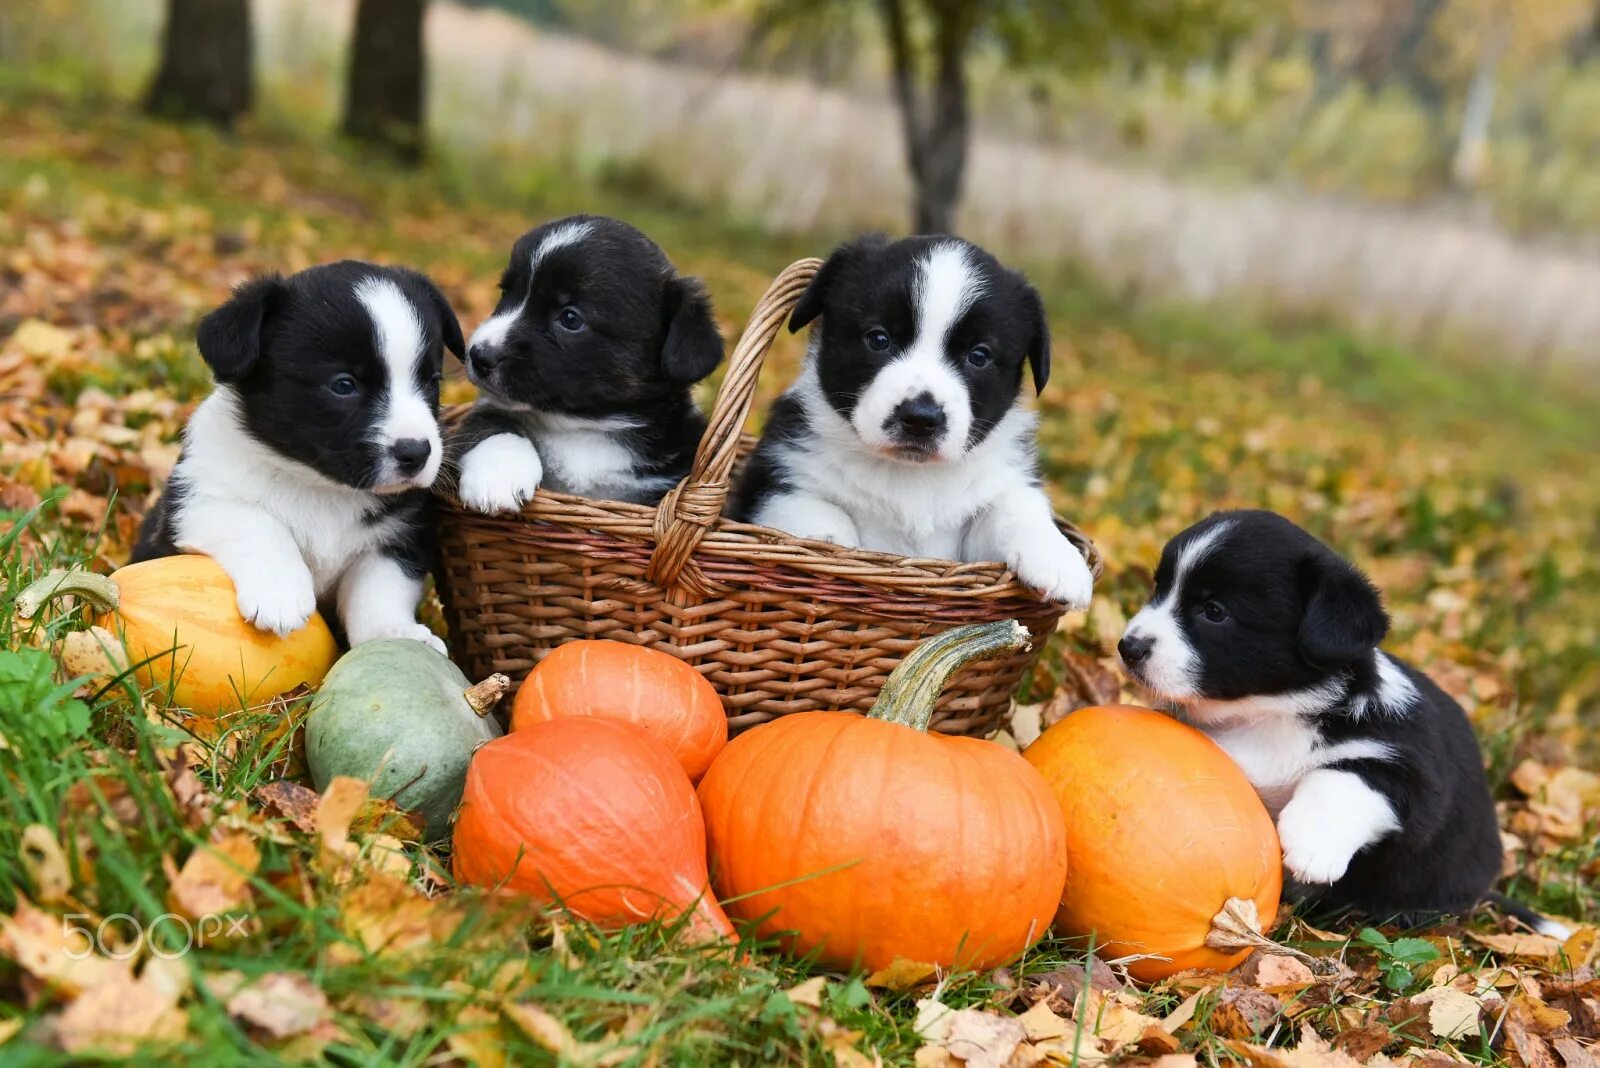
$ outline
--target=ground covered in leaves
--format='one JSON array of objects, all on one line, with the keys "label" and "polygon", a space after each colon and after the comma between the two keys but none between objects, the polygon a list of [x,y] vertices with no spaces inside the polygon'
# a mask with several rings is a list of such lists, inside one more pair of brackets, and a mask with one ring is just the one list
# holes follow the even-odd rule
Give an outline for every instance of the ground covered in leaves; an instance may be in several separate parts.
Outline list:
[{"label": "ground covered in leaves", "polygon": [[[452,890],[437,857],[416,845],[409,821],[347,780],[318,797],[304,785],[294,729],[303,700],[200,723],[165,710],[124,685],[98,686],[65,677],[55,657],[84,618],[15,619],[14,593],[43,568],[84,561],[105,570],[123,561],[139,516],[176,458],[178,427],[208,383],[192,342],[196,320],[244,276],[350,255],[413,264],[434,274],[470,328],[488,312],[511,239],[537,220],[579,208],[623,214],[660,239],[681,267],[706,278],[731,337],[770,276],[793,256],[824,252],[835,235],[775,236],[735,229],[695,205],[663,204],[557,160],[447,160],[406,175],[287,130],[257,129],[237,140],[144,123],[111,102],[88,107],[5,93],[0,108],[0,558],[0,1058],[11,1064],[104,1054],[389,1062],[806,1063],[1000,1066],[1102,1061],[1376,1066],[1465,1061],[1543,1068],[1593,1068],[1600,1023],[1595,922],[1600,916],[1600,777],[1592,773],[1600,711],[1600,479],[1594,478],[1600,399],[1365,341],[1317,324],[1255,323],[1113,302],[1066,268],[1037,268],[1056,321],[1056,367],[1043,404],[1042,446],[1057,506],[1095,537],[1110,565],[1094,610],[1068,622],[1025,693],[1006,741],[1022,741],[1072,708],[1121,695],[1105,650],[1142,597],[1163,540],[1217,506],[1262,505],[1288,512],[1363,564],[1386,589],[1397,627],[1390,648],[1427,668],[1474,716],[1500,796],[1508,851],[1506,889],[1579,928],[1567,943],[1526,933],[1489,914],[1428,931],[1326,930],[1288,919],[1277,934],[1315,959],[1257,958],[1231,976],[1189,975],[1140,989],[1081,945],[1049,940],[1011,969],[947,977],[908,967],[873,976],[817,975],[774,954],[686,948],[669,928],[645,927],[609,935]],[[773,396],[799,353],[786,341],[763,390]]]}]

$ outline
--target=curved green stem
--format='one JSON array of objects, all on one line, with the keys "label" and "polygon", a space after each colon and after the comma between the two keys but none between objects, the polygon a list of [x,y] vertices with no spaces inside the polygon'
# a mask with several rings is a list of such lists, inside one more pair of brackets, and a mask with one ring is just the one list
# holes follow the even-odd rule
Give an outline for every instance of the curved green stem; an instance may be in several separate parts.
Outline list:
[{"label": "curved green stem", "polygon": [[86,600],[102,613],[116,610],[120,603],[119,589],[110,578],[90,571],[78,569],[52,571],[32,583],[18,594],[15,603],[15,611],[21,618],[31,619],[44,604],[62,596],[72,595]]},{"label": "curved green stem", "polygon": [[1005,620],[984,624],[974,624],[957,627],[928,638],[911,651],[886,680],[868,718],[892,722],[923,732],[929,729],[935,703],[951,676],[971,661],[1023,648],[1031,641],[1030,631],[1016,620]]}]

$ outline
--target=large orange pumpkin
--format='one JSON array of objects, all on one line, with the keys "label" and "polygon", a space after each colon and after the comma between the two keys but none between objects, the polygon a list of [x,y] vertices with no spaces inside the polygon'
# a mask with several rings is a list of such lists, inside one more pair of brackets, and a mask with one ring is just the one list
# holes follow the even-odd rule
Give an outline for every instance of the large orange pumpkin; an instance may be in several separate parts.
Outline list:
[{"label": "large orange pumpkin", "polygon": [[812,712],[783,717],[732,739],[700,784],[715,886],[734,918],[760,922],[759,934],[781,938],[791,950],[833,968],[884,968],[898,957],[948,967],[987,968],[1013,959],[1045,932],[1059,897],[1067,863],[1059,808],[1039,775],[1016,754],[988,741],[926,734],[935,699],[950,675],[971,659],[1025,645],[1029,632],[1012,621],[956,628],[924,642],[890,675],[871,714]]},{"label": "large orange pumpkin", "polygon": [[698,781],[727,741],[727,718],[715,688],[687,663],[659,650],[608,640],[582,640],[563,644],[546,655],[521,684],[513,701],[511,730],[561,716],[597,716],[634,723],[663,742],[673,752],[692,781]]},{"label": "large orange pumpkin", "polygon": [[656,918],[672,919],[687,914],[686,928],[701,941],[733,936],[732,926],[707,889],[704,827],[695,791],[670,751],[637,727],[587,715],[538,722],[486,744],[473,756],[453,834],[453,868],[459,881],[483,887],[502,887],[547,903],[557,903],[602,927],[617,927]]},{"label": "large orange pumpkin", "polygon": [[1122,706],[1082,708],[1048,730],[1023,754],[1051,786],[1064,813],[1070,866],[1056,922],[1059,933],[1094,937],[1102,956],[1153,954],[1157,959],[1140,959],[1128,967],[1136,979],[1155,980],[1189,968],[1228,970],[1248,956],[1249,947],[1221,950],[1207,945],[1215,919],[1232,898],[1250,902],[1269,930],[1278,908],[1282,882],[1281,853],[1273,822],[1241,769],[1205,734],[1153,710]]},{"label": "large orange pumpkin", "polygon": [[210,716],[256,705],[302,684],[317,685],[339,656],[336,643],[324,620],[314,613],[306,625],[284,638],[256,628],[239,615],[233,583],[221,566],[209,557],[189,554],[149,560],[119,568],[108,577],[85,571],[55,573],[38,580],[18,601],[30,613],[52,598],[72,594],[89,601],[95,610],[95,624],[123,640],[140,686],[170,695],[172,705]]}]

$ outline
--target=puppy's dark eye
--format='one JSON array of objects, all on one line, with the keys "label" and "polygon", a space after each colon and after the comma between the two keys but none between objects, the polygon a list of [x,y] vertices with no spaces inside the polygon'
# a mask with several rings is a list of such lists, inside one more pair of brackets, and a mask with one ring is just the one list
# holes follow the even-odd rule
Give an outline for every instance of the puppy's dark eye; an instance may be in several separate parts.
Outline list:
[{"label": "puppy's dark eye", "polygon": [[327,387],[335,396],[348,397],[355,395],[358,391],[358,384],[353,376],[346,374],[341,374],[329,381]]},{"label": "puppy's dark eye", "polygon": [[567,306],[560,311],[557,316],[557,322],[565,330],[576,332],[583,329],[585,325],[585,321],[581,313],[574,306]]},{"label": "puppy's dark eye", "polygon": [[444,376],[442,370],[433,371],[429,379],[429,384],[435,386],[441,385]]},{"label": "puppy's dark eye", "polygon": [[864,340],[869,349],[878,352],[886,351],[890,347],[891,339],[887,332],[881,329],[873,329],[866,334]]},{"label": "puppy's dark eye", "polygon": [[1201,615],[1208,621],[1214,623],[1223,623],[1230,617],[1227,608],[1216,600],[1207,600],[1201,607]]},{"label": "puppy's dark eye", "polygon": [[987,367],[992,361],[992,354],[986,346],[980,345],[973,348],[967,355],[967,362],[972,366],[978,368]]}]

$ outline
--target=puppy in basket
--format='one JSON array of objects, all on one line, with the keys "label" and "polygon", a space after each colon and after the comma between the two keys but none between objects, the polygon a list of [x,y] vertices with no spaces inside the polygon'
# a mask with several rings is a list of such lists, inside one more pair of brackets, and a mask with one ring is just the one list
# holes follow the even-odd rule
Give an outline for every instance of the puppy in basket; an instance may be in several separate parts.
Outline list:
[{"label": "puppy in basket", "polygon": [[660,247],[635,228],[616,219],[577,214],[539,227],[519,238],[500,281],[502,296],[494,314],[476,329],[467,347],[466,370],[481,396],[453,438],[449,451],[459,498],[466,507],[485,513],[516,512],[539,489],[652,505],[686,475],[707,421],[691,398],[691,387],[711,373],[723,357],[723,344],[708,297],[697,279],[678,275]]},{"label": "puppy in basket", "polygon": [[434,548],[430,488],[440,467],[439,391],[444,349],[462,354],[461,327],[444,297],[426,277],[413,271],[345,260],[286,276],[268,275],[246,283],[199,324],[198,347],[217,384],[188,420],[182,452],[164,492],[143,521],[133,562],[191,551],[213,556],[234,583],[239,613],[255,627],[285,636],[306,624],[320,601],[335,601],[338,619],[351,646],[386,637],[414,638],[444,651],[444,645],[415,615]]},{"label": "puppy in basket", "polygon": [[792,332],[814,323],[803,374],[772,406],[761,438],[729,500],[732,518],[781,529],[800,537],[912,557],[1005,562],[1023,582],[1053,601],[1081,610],[1091,601],[1092,574],[1081,552],[1057,529],[1037,471],[1034,417],[1020,403],[1025,369],[1037,391],[1045,387],[1050,367],[1050,340],[1040,295],[1025,279],[976,246],[957,238],[924,236],[895,241],[876,235],[845,243],[832,254],[800,299],[789,322]]}]

